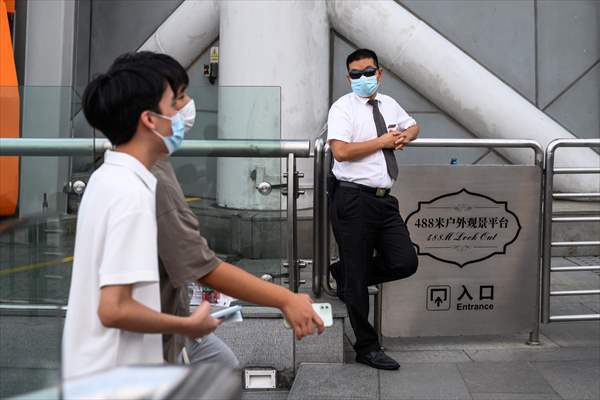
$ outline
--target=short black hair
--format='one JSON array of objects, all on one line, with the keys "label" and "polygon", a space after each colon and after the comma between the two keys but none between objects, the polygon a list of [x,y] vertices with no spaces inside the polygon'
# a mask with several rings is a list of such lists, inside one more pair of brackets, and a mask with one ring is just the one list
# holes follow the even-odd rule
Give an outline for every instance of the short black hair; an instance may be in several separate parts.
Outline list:
[{"label": "short black hair", "polygon": [[370,58],[374,60],[376,68],[379,69],[379,65],[378,58],[375,52],[369,49],[357,49],[348,56],[346,62],[347,68],[349,71],[349,66],[352,62],[364,59]]},{"label": "short black hair", "polygon": [[166,78],[174,93],[178,95],[178,91],[187,89],[189,82],[189,77],[186,71],[180,63],[172,57],[166,54],[147,51],[138,51],[140,52],[126,53],[120,56],[113,62],[113,66],[110,68],[116,68],[134,63],[143,62],[149,64]]},{"label": "short black hair", "polygon": [[137,129],[140,114],[147,110],[160,113],[159,104],[168,84],[165,77],[145,62],[134,63],[114,68],[112,66],[107,73],[98,75],[87,85],[82,98],[82,106],[84,114],[89,124],[103,133],[114,146],[126,143],[133,137]]}]

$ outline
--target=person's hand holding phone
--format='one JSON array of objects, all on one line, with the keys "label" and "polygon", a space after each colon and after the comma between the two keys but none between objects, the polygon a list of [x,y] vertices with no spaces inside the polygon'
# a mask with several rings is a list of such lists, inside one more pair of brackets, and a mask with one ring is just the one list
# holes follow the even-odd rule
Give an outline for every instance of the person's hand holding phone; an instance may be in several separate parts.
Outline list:
[{"label": "person's hand holding phone", "polygon": [[210,315],[210,304],[207,302],[202,302],[190,316],[186,318],[185,334],[194,339],[205,336],[215,330],[220,324],[222,320],[214,318]]},{"label": "person's hand holding phone", "polygon": [[313,302],[309,296],[305,294],[291,294],[286,303],[281,309],[284,314],[284,316],[291,326],[297,339],[299,339],[314,333],[314,327],[316,326],[318,333],[321,334],[324,330],[324,323],[312,307]]}]

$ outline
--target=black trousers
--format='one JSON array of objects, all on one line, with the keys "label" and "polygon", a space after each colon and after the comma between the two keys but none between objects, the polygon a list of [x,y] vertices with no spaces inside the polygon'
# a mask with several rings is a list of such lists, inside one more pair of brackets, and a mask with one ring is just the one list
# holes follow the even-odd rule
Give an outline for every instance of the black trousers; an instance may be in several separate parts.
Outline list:
[{"label": "black trousers", "polygon": [[[373,193],[356,188],[337,186],[331,204],[330,213],[333,230],[339,248],[340,262],[333,266],[337,276],[337,284],[342,286],[342,297],[347,307],[349,318],[357,339],[354,348],[359,355],[380,349],[380,345],[375,330],[368,320],[369,310],[368,286],[405,278],[415,273],[417,269],[418,260],[406,226],[399,212],[397,199],[389,195],[378,197]],[[374,250],[378,251],[374,257]]]}]

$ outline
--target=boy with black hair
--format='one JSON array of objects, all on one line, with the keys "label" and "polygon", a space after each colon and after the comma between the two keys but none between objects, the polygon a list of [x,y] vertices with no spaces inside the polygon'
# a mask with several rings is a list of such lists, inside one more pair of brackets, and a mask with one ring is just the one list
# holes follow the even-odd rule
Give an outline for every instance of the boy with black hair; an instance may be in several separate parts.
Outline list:
[{"label": "boy with black hair", "polygon": [[151,63],[141,61],[111,69],[109,73],[99,75],[87,86],[82,99],[83,111],[90,125],[103,132],[116,148],[106,152],[104,164],[92,174],[79,209],[72,279],[63,338],[63,377],[70,378],[121,365],[162,363],[162,346],[160,333],[176,333],[195,338],[203,336],[217,328],[219,321],[209,316],[209,305],[200,306],[191,317],[180,317],[160,313],[160,306],[155,199],[156,180],[149,170],[160,157],[169,152],[183,135],[184,124],[181,115],[176,111],[174,94],[164,76],[154,70]]},{"label": "boy with black hair", "polygon": [[[156,210],[158,229],[158,245],[162,309],[166,312],[184,316],[188,311],[189,300],[186,294],[184,282],[198,281],[231,296],[257,304],[279,308],[285,315],[299,338],[312,333],[313,323],[317,325],[319,333],[323,330],[322,322],[312,308],[310,298],[304,294],[295,294],[284,288],[264,281],[240,269],[217,258],[200,233],[198,221],[186,201],[169,159],[161,157],[151,170],[157,180],[156,201]],[[169,82],[175,94],[175,108],[180,110],[185,122],[186,132],[193,125],[195,118],[195,102],[186,95],[189,78],[184,68],[173,58],[165,54],[146,52],[140,52],[122,55],[113,63],[116,68],[142,60],[153,65],[153,69],[162,73]],[[197,341],[190,341],[186,346],[192,364],[203,361],[215,361],[234,367],[239,363],[231,350],[214,334],[210,334]],[[165,359],[175,363],[184,344],[181,335],[165,335]]]}]

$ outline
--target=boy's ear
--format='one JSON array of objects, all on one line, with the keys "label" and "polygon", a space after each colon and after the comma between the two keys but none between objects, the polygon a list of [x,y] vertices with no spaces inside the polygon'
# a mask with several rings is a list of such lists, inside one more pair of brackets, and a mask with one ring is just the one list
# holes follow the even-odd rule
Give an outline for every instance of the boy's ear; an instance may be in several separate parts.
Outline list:
[{"label": "boy's ear", "polygon": [[156,126],[154,122],[154,118],[151,112],[150,112],[146,110],[141,113],[139,119],[139,123],[143,126],[147,128],[149,130],[156,130]]}]

